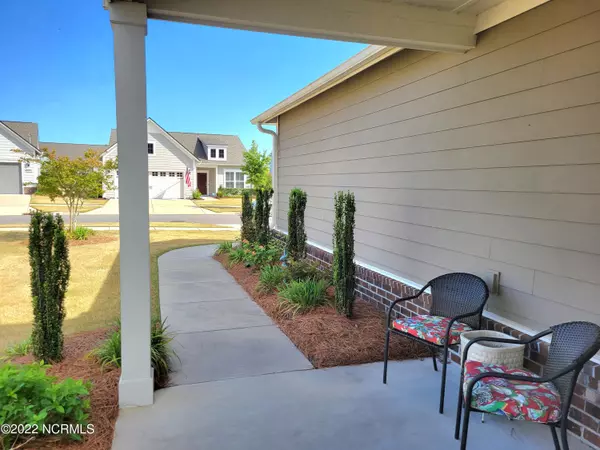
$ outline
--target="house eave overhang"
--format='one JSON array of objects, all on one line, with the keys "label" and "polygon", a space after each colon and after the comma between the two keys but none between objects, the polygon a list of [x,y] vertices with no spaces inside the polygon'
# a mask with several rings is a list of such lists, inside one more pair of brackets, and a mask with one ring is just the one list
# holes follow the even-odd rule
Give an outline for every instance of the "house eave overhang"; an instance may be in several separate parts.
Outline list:
[{"label": "house eave overhang", "polygon": [[257,116],[251,120],[252,124],[264,123],[265,124],[272,123],[276,117],[296,107],[314,97],[328,90],[379,62],[402,50],[402,48],[373,45],[370,45],[332,70],[284,100]]}]

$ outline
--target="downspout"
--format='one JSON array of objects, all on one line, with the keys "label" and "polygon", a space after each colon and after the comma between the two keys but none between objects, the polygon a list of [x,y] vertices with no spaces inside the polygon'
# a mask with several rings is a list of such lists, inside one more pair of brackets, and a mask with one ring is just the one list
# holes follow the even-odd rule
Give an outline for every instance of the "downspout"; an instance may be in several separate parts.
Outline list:
[{"label": "downspout", "polygon": [[[272,130],[264,128],[262,123],[258,121],[257,127],[260,132],[265,133],[271,135],[273,139],[272,154],[273,169],[272,174],[272,184],[274,192],[273,197],[272,211],[271,220],[271,227],[276,228],[277,224],[278,202],[278,188],[277,173],[278,139],[278,133]],[[277,117],[276,127],[279,131],[279,117]]]}]

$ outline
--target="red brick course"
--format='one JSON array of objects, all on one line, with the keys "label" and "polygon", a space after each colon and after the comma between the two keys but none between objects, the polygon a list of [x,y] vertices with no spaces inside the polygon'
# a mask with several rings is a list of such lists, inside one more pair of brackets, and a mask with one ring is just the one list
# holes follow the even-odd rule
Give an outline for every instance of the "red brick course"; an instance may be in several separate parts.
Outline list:
[{"label": "red brick course", "polygon": [[[570,413],[569,428],[570,432],[592,447],[600,450],[600,392],[598,388],[600,379],[600,365],[589,361],[580,375],[574,394]],[[398,298],[415,295],[419,290],[362,266],[356,266],[356,296],[374,304],[382,311],[386,311],[391,303]],[[542,374],[548,354],[548,345],[543,342],[530,345],[525,351],[524,367],[538,374]],[[396,307],[395,316],[409,317],[415,314],[424,314],[428,312],[429,303],[431,299],[429,294],[425,294],[420,298],[404,302],[402,306]],[[503,332],[519,339],[531,337],[505,325],[485,317],[481,328]],[[332,254],[316,247],[307,244],[307,257],[324,267],[332,265]],[[460,357],[456,350],[451,351],[450,358],[451,362],[460,363]]]}]

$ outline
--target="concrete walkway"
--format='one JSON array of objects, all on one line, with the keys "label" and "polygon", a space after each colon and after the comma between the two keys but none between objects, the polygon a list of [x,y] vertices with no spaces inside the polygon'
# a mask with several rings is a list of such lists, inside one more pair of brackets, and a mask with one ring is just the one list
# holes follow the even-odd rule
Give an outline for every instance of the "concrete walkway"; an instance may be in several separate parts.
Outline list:
[{"label": "concrete walkway", "polygon": [[27,214],[29,210],[29,206],[31,197],[30,195],[14,194],[0,194],[0,216],[20,215]]},{"label": "concrete walkway", "polygon": [[272,321],[251,299],[219,263],[211,258],[216,246],[201,246],[181,249],[169,252],[159,258],[159,285],[162,317],[166,319],[171,330],[177,334],[173,346],[181,361],[175,364],[176,371],[170,379],[174,386],[289,371],[311,369],[312,365],[306,359]]},{"label": "concrete walkway", "polygon": [[[172,251],[159,258],[160,293],[162,313],[174,331],[179,333],[175,348],[181,358],[181,364],[171,380],[175,386],[157,391],[153,406],[121,410],[116,426],[112,450],[254,450],[277,449],[293,450],[316,449],[340,450],[459,449],[459,443],[453,439],[454,417],[458,384],[458,369],[455,364],[449,367],[445,415],[438,415],[440,373],[433,372],[430,360],[390,362],[387,386],[381,383],[382,363],[310,371],[310,364],[218,263],[210,258],[214,247],[196,247]],[[548,427],[519,421],[509,421],[497,416],[487,416],[486,423],[481,424],[477,413],[472,415],[468,450],[500,450],[513,449],[546,450],[553,447]],[[571,450],[587,449],[585,445],[571,437]]]}]

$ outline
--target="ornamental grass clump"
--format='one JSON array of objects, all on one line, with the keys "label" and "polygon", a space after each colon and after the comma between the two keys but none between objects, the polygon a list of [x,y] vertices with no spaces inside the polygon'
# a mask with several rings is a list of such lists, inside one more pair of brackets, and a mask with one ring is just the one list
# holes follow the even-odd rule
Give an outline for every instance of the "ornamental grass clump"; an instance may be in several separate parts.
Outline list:
[{"label": "ornamental grass clump", "polygon": [[323,280],[318,280],[308,279],[310,280],[292,281],[287,284],[279,291],[280,307],[280,312],[285,315],[294,315],[308,312],[316,307],[324,305],[326,301],[326,295],[327,283]]},{"label": "ornamental grass clump", "polygon": [[335,194],[334,205],[333,256],[333,282],[335,289],[335,304],[337,312],[348,317],[352,317],[352,308],[354,300],[355,281],[354,248],[355,202],[354,194],[350,192],[345,193],[341,191]]},{"label": "ornamental grass clump", "polygon": [[[178,357],[175,351],[170,347],[175,335],[169,331],[165,321],[158,318],[153,318],[151,328],[151,365],[154,370],[154,379],[155,387],[162,387],[166,386],[171,368],[171,364],[173,359]],[[104,340],[100,346],[90,353],[96,358],[103,368],[117,367],[121,367],[121,325],[119,320],[116,325],[116,329]]]},{"label": "ornamental grass clump", "polygon": [[37,212],[32,216],[29,231],[29,251],[31,292],[33,305],[33,328],[31,338],[33,355],[39,360],[57,362],[61,360],[64,340],[62,328],[65,314],[64,301],[70,274],[70,265],[67,239],[62,216],[45,213]]},{"label": "ornamental grass clump", "polygon": [[259,278],[259,282],[257,287],[257,291],[261,293],[271,293],[278,289],[282,285],[286,278],[286,270],[282,267],[278,265],[265,265],[261,270]]},{"label": "ornamental grass clump", "polygon": [[229,255],[229,253],[233,250],[233,246],[232,242],[228,241],[220,243],[215,253],[217,255]]}]

